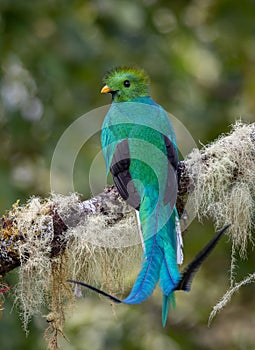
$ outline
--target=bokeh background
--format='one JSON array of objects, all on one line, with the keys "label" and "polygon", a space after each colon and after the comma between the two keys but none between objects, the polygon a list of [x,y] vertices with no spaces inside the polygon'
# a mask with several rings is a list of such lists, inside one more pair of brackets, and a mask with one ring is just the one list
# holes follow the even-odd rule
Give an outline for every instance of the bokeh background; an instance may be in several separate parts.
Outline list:
[{"label": "bokeh background", "polygon": [[[153,97],[184,124],[198,144],[205,144],[230,129],[230,125],[240,118],[244,121],[253,122],[255,113],[255,2],[251,0],[219,0],[167,1],[147,0],[135,1],[121,0],[69,1],[46,0],[42,1],[0,0],[0,211],[2,215],[19,198],[23,204],[31,195],[49,196],[50,188],[50,163],[57,141],[67,127],[77,118],[90,110],[110,102],[108,96],[101,96],[102,77],[106,71],[117,65],[137,64],[147,70],[151,78],[151,89]],[[222,349],[226,350],[245,349],[255,349],[255,313],[254,286],[246,286],[219,315],[208,329],[207,321],[212,307],[220,298],[228,286],[231,244],[225,237],[197,275],[191,293],[178,293],[176,310],[172,311],[166,329],[161,328],[161,298],[159,292],[142,305],[131,307],[122,306],[113,310],[107,302],[93,295],[81,301],[68,318],[65,331],[70,341],[62,341],[63,350],[110,349],[128,349],[132,350],[153,349]],[[46,349],[46,344],[43,338],[43,330],[47,327],[45,319],[39,317],[31,321],[30,334],[27,339],[21,328],[18,309],[11,310],[12,300],[6,300],[5,309],[0,322],[0,340],[2,349]],[[75,171],[76,190],[86,198],[90,195],[88,180],[88,170],[96,151],[100,150],[97,134],[89,144],[81,150]],[[186,263],[213,234],[212,222],[200,223],[194,221],[185,236],[185,249]],[[237,280],[254,270],[255,260],[251,249],[245,262],[238,259]],[[6,279],[15,284],[15,271]]]}]

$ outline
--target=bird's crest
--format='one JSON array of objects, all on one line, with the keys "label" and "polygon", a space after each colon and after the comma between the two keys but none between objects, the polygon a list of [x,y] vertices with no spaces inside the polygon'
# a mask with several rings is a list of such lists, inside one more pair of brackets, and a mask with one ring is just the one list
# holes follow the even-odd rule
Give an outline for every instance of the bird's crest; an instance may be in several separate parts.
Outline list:
[{"label": "bird's crest", "polygon": [[137,77],[137,79],[142,80],[148,85],[150,81],[149,77],[145,71],[141,68],[134,66],[118,66],[108,71],[105,75],[103,79],[103,81],[106,85],[108,81],[108,80],[120,74],[126,74],[131,75]]}]

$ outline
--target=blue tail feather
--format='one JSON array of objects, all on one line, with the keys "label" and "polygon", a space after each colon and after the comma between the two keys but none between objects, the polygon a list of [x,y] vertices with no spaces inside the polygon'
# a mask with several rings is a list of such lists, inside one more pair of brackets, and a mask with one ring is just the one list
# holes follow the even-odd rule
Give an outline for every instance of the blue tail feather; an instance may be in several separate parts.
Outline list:
[{"label": "blue tail feather", "polygon": [[[166,322],[169,306],[170,295],[175,289],[179,282],[181,277],[178,268],[176,260],[176,244],[175,221],[174,213],[161,230],[145,241],[145,246],[144,261],[140,272],[130,293],[127,298],[122,301],[127,304],[134,304],[139,303],[147,299],[152,293],[159,279],[160,279],[160,287],[163,293],[165,302],[163,307],[162,316],[162,323]],[[146,236],[152,227],[148,227],[148,225],[142,225],[143,232],[143,236]],[[154,228],[156,232],[157,223],[154,221]]]},{"label": "blue tail feather", "polygon": [[175,289],[181,278],[177,263],[176,248],[176,240],[175,221],[175,217],[173,213],[166,225],[161,230],[158,234],[158,238],[159,243],[162,247],[164,254],[164,258],[163,263],[161,267],[160,274],[160,280],[159,285],[164,295],[168,295]]},{"label": "blue tail feather", "polygon": [[164,257],[160,272],[160,280],[159,284],[163,294],[168,295],[173,291],[174,291],[179,282],[181,278],[181,277],[176,261],[176,254],[172,247],[169,244],[164,246]]},{"label": "blue tail feather", "polygon": [[176,266],[176,259],[171,265],[171,257],[170,255],[170,259],[165,256],[163,262],[160,272],[160,282],[159,284],[163,294],[162,309],[162,323],[163,327],[165,327],[168,315],[170,304],[175,305],[175,301],[174,292],[181,278],[181,276]]},{"label": "blue tail feather", "polygon": [[143,260],[142,268],[128,297],[123,300],[123,303],[130,304],[135,304],[140,303],[148,298],[152,293],[158,281],[161,267],[163,259],[163,253],[161,249],[158,245],[156,235],[155,234],[145,242],[146,251],[144,254],[144,262]]},{"label": "blue tail feather", "polygon": [[181,276],[177,265],[176,248],[176,240],[175,221],[175,217],[173,213],[171,217],[166,225],[165,230],[161,239],[161,244],[163,245],[164,257],[160,272],[160,280],[159,285],[161,289],[163,294],[162,311],[162,325],[165,327],[169,310],[170,304],[174,305],[174,291],[179,283]]},{"label": "blue tail feather", "polygon": [[165,327],[166,325],[168,315],[170,307],[172,307],[173,310],[175,307],[175,297],[174,292],[169,295],[168,296],[163,294],[162,303],[162,326]]}]

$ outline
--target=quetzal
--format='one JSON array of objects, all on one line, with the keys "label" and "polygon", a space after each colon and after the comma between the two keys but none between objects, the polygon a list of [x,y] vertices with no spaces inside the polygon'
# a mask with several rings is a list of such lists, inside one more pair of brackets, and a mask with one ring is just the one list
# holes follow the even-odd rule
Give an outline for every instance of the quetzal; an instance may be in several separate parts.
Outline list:
[{"label": "quetzal", "polygon": [[182,274],[179,272],[178,265],[181,261],[181,247],[177,235],[176,223],[178,222],[178,214],[175,206],[177,195],[177,177],[178,157],[175,133],[167,114],[161,106],[154,102],[149,93],[149,78],[143,70],[132,67],[120,67],[109,72],[104,79],[105,85],[100,92],[112,94],[112,104],[103,122],[101,140],[107,171],[111,172],[116,186],[121,196],[138,211],[142,241],[144,249],[143,260],[140,271],[129,295],[122,301],[85,283],[70,280],[70,282],[78,283],[94,290],[110,298],[114,301],[129,304],[141,303],[151,295],[158,282],[163,294],[162,317],[162,323],[165,327],[170,304],[174,302],[174,291],[180,289],[189,291],[192,276],[216,244],[225,229],[219,232],[215,237],[200,253]]}]

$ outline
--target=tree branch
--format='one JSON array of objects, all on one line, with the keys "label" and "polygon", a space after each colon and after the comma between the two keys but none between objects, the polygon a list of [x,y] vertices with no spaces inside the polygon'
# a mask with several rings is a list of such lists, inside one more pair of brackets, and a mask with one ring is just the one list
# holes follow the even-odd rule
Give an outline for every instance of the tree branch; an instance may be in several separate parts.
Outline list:
[{"label": "tree branch", "polygon": [[[25,206],[20,206],[16,203],[2,218],[2,226],[0,234],[0,275],[4,275],[18,266],[30,255],[29,251],[23,252],[21,257],[21,248],[27,241],[28,225],[33,226],[34,241],[44,238],[45,232],[38,232],[38,224],[34,217],[44,215],[44,226],[48,231],[47,224],[52,223],[51,249],[47,254],[54,258],[64,251],[66,246],[66,232],[70,227],[74,227],[89,216],[103,215],[107,220],[108,225],[113,227],[121,222],[133,210],[120,197],[115,186],[108,186],[103,192],[91,199],[81,202],[77,199],[72,201],[69,197],[62,196],[63,201],[60,208],[54,196],[43,201],[37,198],[34,204],[35,199],[29,200]],[[251,185],[255,181],[248,179],[243,169],[249,165],[250,177],[255,177],[254,157],[255,124],[237,124],[231,134],[220,138],[210,145],[199,150],[194,150],[185,160],[180,162],[178,170],[179,186],[177,205],[180,216],[184,213],[186,203],[189,195],[195,192],[194,205],[199,212],[201,205],[204,211],[201,215],[213,215],[212,205],[214,201],[219,205],[220,196],[225,198],[231,189],[237,184],[248,184],[251,197],[254,189]],[[230,217],[221,218],[215,223],[229,223]],[[67,203],[67,208],[62,204]],[[250,222],[246,228],[251,226]]]},{"label": "tree branch", "polygon": [[[68,214],[64,209],[66,208],[61,208],[61,216],[57,207],[52,203],[48,209],[48,215],[52,218],[53,230],[53,238],[51,242],[51,250],[50,254],[52,258],[57,256],[64,251],[66,245],[65,234],[68,228],[67,221],[73,228],[80,223],[81,215],[85,220],[87,216],[105,215],[107,219],[108,224],[112,226],[117,225],[121,220],[125,220],[125,216],[130,213],[133,209],[122,200],[115,186],[107,186],[103,192],[92,198],[81,202],[78,207],[75,200],[73,208],[68,207]],[[0,275],[3,276],[7,273],[20,265],[19,246],[26,242],[26,236],[22,230],[20,230],[17,224],[17,218],[23,210],[30,210],[28,206],[24,208],[15,204],[12,210],[8,211],[2,218],[2,227],[0,235]],[[185,205],[185,199],[187,195],[190,184],[190,180],[185,166],[185,162],[180,162],[178,171],[180,182],[180,187],[177,204],[180,213],[182,213]],[[35,239],[40,240],[40,236],[35,229]],[[63,220],[63,215],[65,219]]]}]

